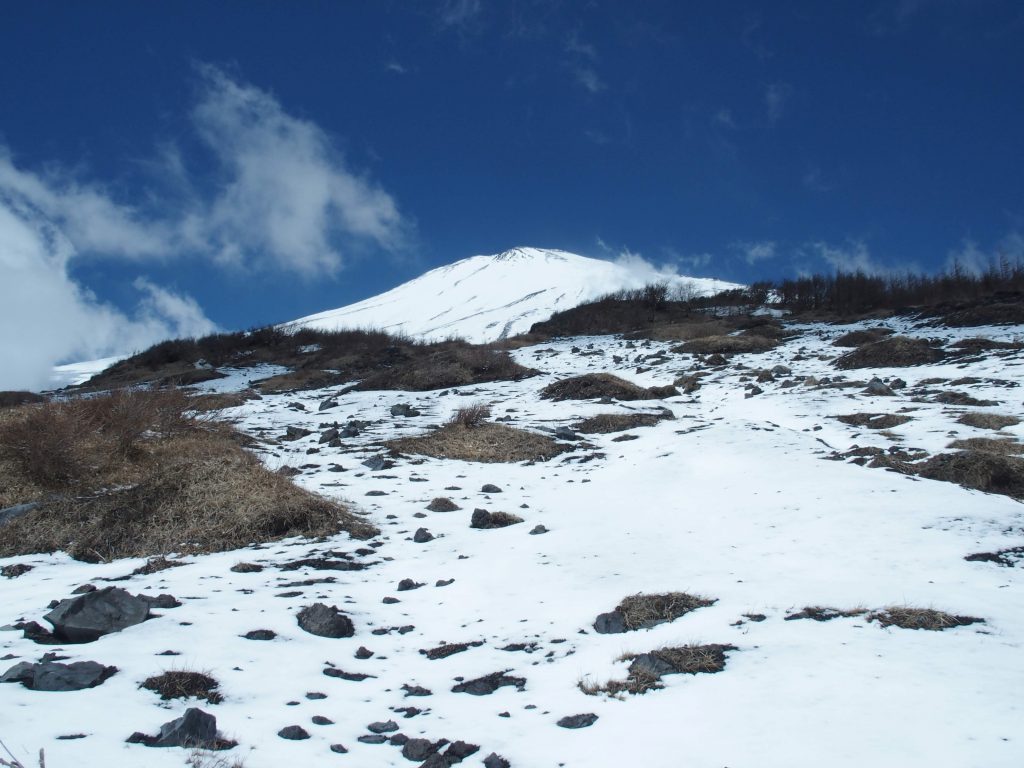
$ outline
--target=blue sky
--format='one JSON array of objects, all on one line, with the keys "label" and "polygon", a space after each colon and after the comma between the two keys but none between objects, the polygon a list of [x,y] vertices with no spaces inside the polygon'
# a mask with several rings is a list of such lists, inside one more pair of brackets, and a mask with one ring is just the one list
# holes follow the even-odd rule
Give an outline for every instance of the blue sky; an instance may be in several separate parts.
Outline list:
[{"label": "blue sky", "polygon": [[132,349],[164,335],[252,327],[350,303],[459,258],[527,244],[610,258],[629,252],[680,271],[741,281],[849,267],[875,271],[944,268],[953,257],[974,266],[1000,254],[1024,256],[1024,4],[994,0],[863,0],[855,2],[559,2],[551,0],[424,0],[420,2],[36,2],[5,5],[0,39],[0,324],[0,366],[29,366]]}]

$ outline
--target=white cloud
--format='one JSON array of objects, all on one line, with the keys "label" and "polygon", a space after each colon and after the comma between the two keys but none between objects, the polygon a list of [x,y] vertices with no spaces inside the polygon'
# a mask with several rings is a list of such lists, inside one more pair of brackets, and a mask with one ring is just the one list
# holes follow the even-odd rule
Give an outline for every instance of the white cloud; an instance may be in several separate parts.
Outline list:
[{"label": "white cloud", "polygon": [[577,82],[586,90],[592,94],[600,93],[606,86],[594,69],[588,66],[574,66],[572,69]]},{"label": "white cloud", "polygon": [[405,74],[408,72],[407,68],[397,61],[393,60],[387,62],[385,66],[385,70],[391,72],[398,74]]},{"label": "white cloud", "polygon": [[766,86],[764,93],[764,100],[769,121],[774,123],[782,117],[793,90],[789,84],[782,82],[776,82]]},{"label": "white cloud", "polygon": [[721,108],[712,116],[712,121],[715,125],[719,125],[729,129],[734,130],[738,127],[731,110],[726,108]]},{"label": "white cloud", "polygon": [[448,28],[464,28],[474,22],[480,16],[482,9],[481,0],[445,0],[441,5],[438,16],[442,26]]},{"label": "white cloud", "polygon": [[44,218],[16,210],[7,201],[0,198],[0,286],[0,389],[39,389],[47,385],[54,364],[71,359],[93,359],[140,349],[164,338],[205,334],[217,329],[193,300],[149,284],[139,284],[144,295],[134,315],[130,316],[98,301],[94,295],[76,283],[68,273],[69,262],[75,254],[70,242]]},{"label": "white cloud", "polygon": [[[853,240],[842,246],[833,245],[820,241],[808,244],[805,248],[807,252],[825,262],[836,271],[850,273],[859,272],[869,275],[881,275],[893,273],[892,269],[876,262],[871,255],[867,246],[863,241]],[[906,269],[912,269],[911,265],[906,265]]]},{"label": "white cloud", "polygon": [[1004,260],[1013,265],[1024,262],[1024,235],[1015,229],[999,240],[991,251],[985,251],[973,239],[965,239],[958,249],[952,250],[948,253],[945,266],[948,271],[959,269],[973,275],[981,275],[993,267],[998,268]]},{"label": "white cloud", "polygon": [[749,265],[753,265],[758,262],[776,257],[776,244],[772,241],[741,241],[733,244],[733,248],[739,251],[743,258]]}]

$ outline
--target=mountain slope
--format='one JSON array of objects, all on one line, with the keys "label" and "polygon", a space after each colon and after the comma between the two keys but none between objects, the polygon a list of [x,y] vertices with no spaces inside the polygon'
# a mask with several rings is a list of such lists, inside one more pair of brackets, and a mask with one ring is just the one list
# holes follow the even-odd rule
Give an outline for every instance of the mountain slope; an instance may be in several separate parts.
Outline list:
[{"label": "mountain slope", "polygon": [[331,330],[371,327],[433,340],[459,336],[479,344],[527,331],[533,323],[547,319],[553,314],[614,291],[638,287],[662,279],[672,286],[701,296],[736,286],[719,280],[656,273],[653,269],[600,260],[556,250],[516,247],[499,255],[470,257],[436,269],[371,299],[298,319],[287,326]]}]

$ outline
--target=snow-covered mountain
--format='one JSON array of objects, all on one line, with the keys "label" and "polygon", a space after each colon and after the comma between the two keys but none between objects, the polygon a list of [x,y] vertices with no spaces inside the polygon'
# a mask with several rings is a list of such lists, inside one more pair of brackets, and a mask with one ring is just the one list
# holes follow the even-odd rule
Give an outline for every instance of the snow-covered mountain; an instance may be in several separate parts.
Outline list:
[{"label": "snow-covered mountain", "polygon": [[621,289],[638,288],[656,281],[664,281],[672,287],[697,295],[706,295],[737,286],[715,279],[687,277],[658,271],[639,259],[611,262],[557,250],[530,248],[515,248],[496,255],[477,255],[431,271],[380,295],[343,307],[304,317],[287,324],[291,328],[307,327],[322,330],[376,328],[436,341],[455,335],[480,344],[527,331],[533,323],[548,319],[554,313]]}]

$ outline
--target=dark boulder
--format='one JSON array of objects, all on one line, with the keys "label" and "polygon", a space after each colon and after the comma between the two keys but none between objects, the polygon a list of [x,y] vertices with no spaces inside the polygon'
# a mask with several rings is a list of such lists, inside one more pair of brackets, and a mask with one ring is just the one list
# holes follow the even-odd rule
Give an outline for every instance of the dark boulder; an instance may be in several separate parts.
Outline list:
[{"label": "dark boulder", "polygon": [[606,613],[600,614],[596,619],[593,626],[596,632],[600,634],[615,634],[627,632],[624,615],[619,610]]},{"label": "dark boulder", "polygon": [[149,619],[151,603],[149,599],[133,596],[126,591],[116,587],[108,587],[62,601],[52,610],[44,618],[54,626],[54,635],[62,641],[72,643],[84,643],[91,642],[104,635],[119,631]]},{"label": "dark boulder", "polygon": [[46,662],[35,664],[24,662],[19,663],[0,676],[0,682],[19,682],[25,687],[32,690],[58,692],[81,690],[99,686],[118,671],[116,667],[103,665],[93,661],[86,661],[67,664],[56,662]]},{"label": "dark boulder", "polygon": [[305,631],[318,636],[332,638],[345,638],[354,636],[355,629],[351,619],[335,606],[328,606],[322,603],[317,603],[300,610],[297,616],[298,625]]},{"label": "dark boulder", "polygon": [[310,738],[310,734],[303,728],[297,725],[292,725],[281,729],[277,735],[281,738],[287,740],[305,740]]},{"label": "dark boulder", "polygon": [[465,693],[477,696],[489,695],[495,692],[498,688],[506,686],[513,686],[520,691],[524,690],[526,683],[526,679],[507,675],[503,672],[497,672],[486,676],[461,683],[451,688],[452,692]]},{"label": "dark boulder", "polygon": [[593,713],[585,713],[563,717],[556,722],[559,727],[570,729],[576,729],[588,727],[598,720],[598,716]]},{"label": "dark boulder", "polygon": [[420,416],[421,412],[408,404],[398,404],[391,407],[390,410],[391,415],[397,417],[413,417]]},{"label": "dark boulder", "polygon": [[412,540],[416,543],[427,543],[435,538],[426,528],[420,528],[416,530]]}]

